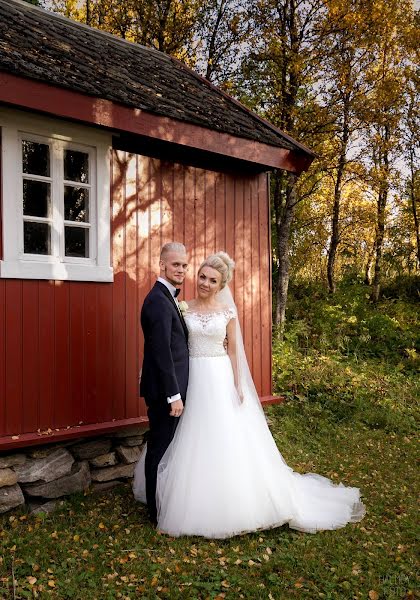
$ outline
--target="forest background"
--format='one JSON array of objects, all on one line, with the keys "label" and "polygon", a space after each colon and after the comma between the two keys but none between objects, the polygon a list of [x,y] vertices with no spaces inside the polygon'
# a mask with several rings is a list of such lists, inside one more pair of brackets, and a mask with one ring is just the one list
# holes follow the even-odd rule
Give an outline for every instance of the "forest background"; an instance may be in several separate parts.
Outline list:
[{"label": "forest background", "polygon": [[318,155],[311,168],[297,180],[294,175],[279,171],[272,175],[273,290],[274,320],[279,336],[283,336],[289,283],[320,282],[333,294],[342,280],[364,282],[370,302],[378,302],[382,286],[397,278],[418,274],[420,265],[419,202],[420,185],[419,152],[420,133],[418,51],[419,12],[411,0],[56,0],[28,0],[33,3],[137,43],[154,47],[179,59],[291,136],[313,149]]}]

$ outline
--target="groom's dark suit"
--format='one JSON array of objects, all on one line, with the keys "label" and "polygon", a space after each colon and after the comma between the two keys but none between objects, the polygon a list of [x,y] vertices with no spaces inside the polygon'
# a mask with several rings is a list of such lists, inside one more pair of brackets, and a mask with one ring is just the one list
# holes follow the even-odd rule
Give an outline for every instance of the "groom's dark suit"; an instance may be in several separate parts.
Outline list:
[{"label": "groom's dark suit", "polygon": [[170,416],[171,407],[167,398],[180,394],[185,403],[188,380],[189,357],[188,352],[188,332],[184,321],[168,288],[158,280],[145,299],[141,312],[141,324],[144,335],[144,355],[141,378],[140,395],[144,397],[147,406],[150,429],[147,441],[147,451],[145,463],[146,491],[149,513],[152,520],[156,522],[156,481],[159,462],[173,438],[179,417]]}]

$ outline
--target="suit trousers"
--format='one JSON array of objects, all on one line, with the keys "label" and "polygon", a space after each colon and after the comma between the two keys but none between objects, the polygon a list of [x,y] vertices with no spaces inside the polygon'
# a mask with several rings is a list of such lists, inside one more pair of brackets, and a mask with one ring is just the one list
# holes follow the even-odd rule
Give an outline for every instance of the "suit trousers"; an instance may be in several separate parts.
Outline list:
[{"label": "suit trousers", "polygon": [[169,415],[170,407],[165,398],[165,403],[161,402],[149,405],[146,398],[146,403],[148,406],[149,430],[147,438],[147,450],[145,462],[146,493],[149,516],[152,522],[157,523],[156,491],[158,466],[165,452],[173,438],[180,418]]}]

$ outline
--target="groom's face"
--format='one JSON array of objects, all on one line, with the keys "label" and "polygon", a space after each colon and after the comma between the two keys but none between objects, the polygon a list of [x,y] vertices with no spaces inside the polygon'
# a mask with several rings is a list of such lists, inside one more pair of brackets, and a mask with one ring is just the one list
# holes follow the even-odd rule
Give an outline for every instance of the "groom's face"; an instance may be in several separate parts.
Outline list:
[{"label": "groom's face", "polygon": [[160,261],[161,276],[165,278],[170,283],[176,287],[181,286],[184,281],[188,267],[188,260],[186,254],[175,252],[168,252]]}]

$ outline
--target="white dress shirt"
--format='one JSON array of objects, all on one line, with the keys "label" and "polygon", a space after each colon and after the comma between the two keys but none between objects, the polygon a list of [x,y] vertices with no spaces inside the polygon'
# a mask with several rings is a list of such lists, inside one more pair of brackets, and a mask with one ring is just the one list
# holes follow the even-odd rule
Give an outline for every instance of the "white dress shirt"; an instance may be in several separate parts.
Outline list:
[{"label": "white dress shirt", "polygon": [[[177,298],[175,297],[175,293],[177,288],[165,279],[161,277],[158,277],[157,280],[158,281],[166,287],[170,292],[174,299],[176,305],[179,311],[179,306]],[[179,393],[175,395],[170,397],[167,397],[167,402],[170,403],[181,399],[181,394]]]}]

